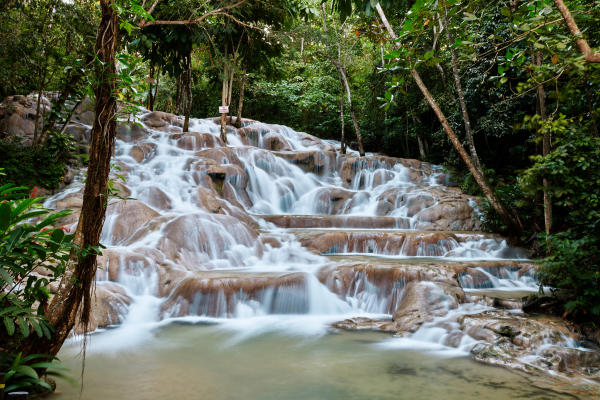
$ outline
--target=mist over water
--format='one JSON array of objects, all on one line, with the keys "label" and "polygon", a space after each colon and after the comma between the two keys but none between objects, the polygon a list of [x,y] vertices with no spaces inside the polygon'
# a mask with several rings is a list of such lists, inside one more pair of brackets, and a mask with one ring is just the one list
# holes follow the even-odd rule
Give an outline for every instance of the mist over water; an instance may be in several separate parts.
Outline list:
[{"label": "mist over water", "polygon": [[[165,393],[163,398],[184,398],[192,393],[218,393],[221,386],[229,387],[242,367],[257,362],[263,380],[286,363],[280,375],[298,374],[299,381],[317,381],[308,396],[342,396],[364,398],[341,371],[349,372],[355,345],[368,361],[359,364],[366,377],[370,368],[378,369],[376,384],[369,385],[370,398],[393,398],[395,369],[405,371],[415,385],[448,362],[431,361],[436,357],[464,357],[478,341],[466,335],[455,345],[447,345],[459,316],[491,309],[488,304],[440,304],[440,316],[400,339],[368,334],[368,345],[348,334],[331,337],[331,323],[355,317],[389,320],[401,301],[405,285],[414,279],[412,267],[438,274],[436,265],[442,263],[450,277],[456,269],[458,282],[465,290],[537,291],[532,272],[523,272],[515,261],[527,261],[527,255],[496,235],[467,231],[477,227],[475,201],[444,185],[449,179],[440,167],[412,160],[397,161],[372,155],[366,158],[336,154],[337,141],[324,141],[286,127],[249,121],[241,130],[228,129],[228,148],[219,143],[219,126],[210,120],[192,119],[189,134],[183,136],[175,125],[152,130],[147,115],[140,118],[148,133],[139,139],[120,133],[116,143],[115,162],[125,179],[121,194],[130,200],[111,200],[101,240],[107,248],[99,261],[98,285],[116,296],[105,301],[115,311],[114,326],[91,335],[87,375],[106,374],[116,355],[125,354],[142,376],[134,379],[147,388],[138,392],[126,390],[127,380],[115,377],[117,387],[128,393],[127,399],[146,398],[143,393]],[[295,392],[297,385],[284,376],[285,389],[275,385],[258,397],[248,394],[256,389],[250,373],[244,381],[249,391],[238,388],[217,398],[236,398],[243,393],[251,398],[308,398]],[[378,271],[405,265],[409,272],[400,271],[397,279],[383,284],[355,267],[370,264]],[[70,196],[77,196],[82,186],[81,180],[46,201],[46,205],[59,207]],[[322,382],[317,375],[331,367],[344,384]],[[63,357],[72,358],[80,337],[73,337],[63,350]],[[204,385],[177,386],[195,378],[182,371],[187,364]],[[88,383],[85,398],[101,398],[93,393],[106,393]],[[485,393],[496,399],[508,390],[501,385]],[[228,378],[216,373],[228,363],[235,365]],[[406,349],[429,353],[424,361]],[[491,375],[481,371],[477,378],[487,382]],[[444,379],[452,380],[455,372],[447,371]],[[205,370],[214,361],[215,369],[210,374]],[[228,358],[239,349],[238,361]],[[306,365],[299,373],[291,365]],[[340,274],[351,277],[350,281],[341,281]],[[155,387],[150,376],[163,383]],[[429,282],[434,293],[438,289],[435,282]],[[460,361],[473,370],[470,361]],[[166,376],[158,377],[156,367]],[[440,395],[433,386],[431,395]],[[169,389],[178,394],[168,397]]]}]

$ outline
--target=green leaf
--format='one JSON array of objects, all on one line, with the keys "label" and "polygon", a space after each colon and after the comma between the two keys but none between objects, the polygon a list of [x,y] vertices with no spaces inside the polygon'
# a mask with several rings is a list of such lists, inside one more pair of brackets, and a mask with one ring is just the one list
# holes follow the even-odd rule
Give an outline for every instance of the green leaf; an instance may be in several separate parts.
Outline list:
[{"label": "green leaf", "polygon": [[7,230],[10,225],[11,219],[11,208],[9,203],[3,203],[1,204],[0,205],[0,232],[3,232]]},{"label": "green leaf", "polygon": [[13,321],[12,318],[8,317],[4,317],[3,320],[6,330],[8,335],[11,336],[14,334],[15,330],[15,326]]},{"label": "green leaf", "polygon": [[14,284],[14,282],[11,275],[3,268],[0,268],[0,279],[6,283],[4,284],[10,286]]},{"label": "green leaf", "polygon": [[39,377],[37,373],[34,369],[29,366],[25,365],[20,365],[13,369],[17,372],[17,373],[35,379],[39,379]]},{"label": "green leaf", "polygon": [[21,332],[22,336],[26,338],[29,336],[30,330],[29,325],[24,319],[22,316],[18,316],[17,318],[17,322]]}]

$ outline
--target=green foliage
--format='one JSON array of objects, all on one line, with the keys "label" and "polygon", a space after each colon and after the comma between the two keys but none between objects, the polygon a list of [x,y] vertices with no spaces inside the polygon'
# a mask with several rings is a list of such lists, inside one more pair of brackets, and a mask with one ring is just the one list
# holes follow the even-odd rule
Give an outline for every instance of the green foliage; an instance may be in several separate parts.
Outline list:
[{"label": "green foliage", "polygon": [[68,215],[70,211],[63,211],[51,214],[40,206],[41,198],[33,197],[22,198],[24,188],[5,185],[0,187],[0,198],[5,199],[0,204],[0,305],[2,303],[0,333],[4,349],[17,350],[21,339],[26,338],[32,333],[40,337],[50,338],[53,329],[43,315],[50,296],[48,286],[59,279],[63,275],[72,245],[73,235],[68,234],[61,228],[51,227],[61,218]]},{"label": "green foliage", "polygon": [[549,182],[553,205],[555,233],[546,238],[545,245],[547,255],[542,261],[539,273],[541,283],[555,289],[556,294],[564,303],[565,310],[571,317],[579,320],[600,322],[600,204],[599,200],[600,186],[600,138],[589,134],[590,122],[561,115],[544,121],[534,118],[527,119],[526,123],[538,126],[540,134],[551,134],[554,141],[552,151],[546,156],[532,156],[534,163],[532,167],[523,172],[522,188],[531,195],[542,189],[541,182],[544,178]]},{"label": "green foliage", "polygon": [[589,134],[589,123],[561,115],[542,122],[537,118],[528,119],[533,123],[540,123],[540,135],[547,134],[551,135],[554,141],[552,151],[546,156],[533,156],[534,165],[523,173],[523,187],[530,195],[542,189],[541,182],[544,178],[548,180],[557,214],[555,218],[559,224],[558,228],[573,227],[583,232],[587,231],[587,226],[600,219],[600,138]]},{"label": "green foliage", "polygon": [[26,94],[43,90],[61,90],[68,79],[69,71],[77,59],[84,59],[93,49],[97,12],[93,1],[80,1],[66,2],[58,0],[16,1],[14,5],[0,8],[0,81],[0,99],[10,94]]},{"label": "green foliage", "polygon": [[600,219],[597,219],[589,228],[589,232],[584,235],[574,230],[570,230],[552,235],[547,240],[546,247],[549,255],[543,261],[539,273],[540,284],[551,286],[556,296],[564,302],[565,311],[575,320],[586,322],[600,323],[600,236],[597,232],[600,227]]},{"label": "green foliage", "polygon": [[[58,377],[66,380],[72,382],[71,378],[63,373],[68,369],[58,362],[58,358],[49,355],[41,354],[33,354],[22,358],[22,353],[12,354],[0,353],[0,369],[6,373],[5,378],[6,386],[4,390],[7,393],[18,391],[27,391],[31,394],[53,391],[53,387],[47,380],[43,379],[44,376],[51,377]],[[37,372],[41,370],[45,371],[42,376]]]},{"label": "green foliage", "polygon": [[16,137],[0,139],[0,152],[3,156],[0,160],[0,167],[4,169],[5,176],[0,177],[0,183],[10,183],[30,186],[28,187],[40,186],[55,190],[62,181],[63,177],[71,152],[75,149],[73,139],[67,134],[52,133],[47,141],[38,147],[26,146]]}]

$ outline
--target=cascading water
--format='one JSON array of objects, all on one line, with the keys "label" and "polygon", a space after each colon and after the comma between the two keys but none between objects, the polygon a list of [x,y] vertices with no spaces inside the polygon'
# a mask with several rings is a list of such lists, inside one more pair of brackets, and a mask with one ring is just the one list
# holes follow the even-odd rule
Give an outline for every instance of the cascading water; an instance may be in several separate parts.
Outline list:
[{"label": "cascading water", "polygon": [[[98,273],[98,281],[110,280],[122,286],[132,302],[127,315],[123,316],[122,329],[129,329],[137,323],[186,316],[241,318],[272,314],[362,315],[366,313],[387,314],[393,309],[373,284],[363,281],[362,289],[339,297],[334,294],[313,275],[331,261],[302,247],[302,233],[279,228],[261,217],[272,216],[340,216],[342,227],[332,228],[334,233],[343,231],[344,218],[370,230],[369,221],[384,218],[396,220],[395,226],[410,228],[431,224],[432,219],[422,216],[440,204],[440,181],[447,179],[439,167],[410,160],[399,162],[386,158],[345,160],[334,153],[336,141],[325,142],[282,126],[250,122],[239,132],[228,130],[229,148],[220,145],[219,126],[210,120],[192,120],[191,130],[202,134],[181,135],[173,124],[152,130],[152,113],[140,118],[148,130],[147,136],[133,138],[125,132],[118,137],[116,144],[116,162],[126,179],[122,194],[135,200],[112,200],[101,241],[115,257],[106,257],[105,270]],[[475,234],[442,236],[426,243],[409,231],[410,237],[395,245],[392,236],[402,233],[402,229],[385,236],[378,231],[367,233],[349,234],[339,246],[332,246],[324,253],[383,255],[389,257],[453,257],[459,259],[503,259],[511,251],[504,241]],[[78,182],[46,202],[49,207],[78,192],[82,184]],[[216,271],[238,271],[236,276],[223,276]],[[310,234],[319,233],[308,225],[301,229]],[[282,277],[287,273],[296,273],[295,279]],[[397,286],[396,303],[403,287]]]},{"label": "cascading water", "polygon": [[[484,296],[491,290],[522,294],[537,290],[534,273],[523,251],[510,247],[502,237],[480,233],[475,199],[446,184],[451,180],[438,165],[374,155],[361,158],[351,150],[347,156],[337,153],[339,142],[322,140],[283,126],[246,121],[242,129],[228,128],[228,147],[219,138],[220,127],[211,120],[191,119],[190,133],[182,134],[177,117],[154,112],[141,115],[142,134],[134,134],[135,126],[123,124],[117,139],[115,162],[127,181],[114,185],[127,200],[111,199],[101,241],[107,248],[99,259],[98,283],[104,304],[108,304],[110,318],[97,317],[99,327],[118,323],[117,328],[96,336],[91,351],[108,352],[121,350],[152,339],[154,329],[174,322],[210,323],[235,333],[229,344],[274,331],[305,335],[323,335],[335,321],[361,319],[375,321],[390,332],[407,317],[397,313],[414,296],[422,296],[433,308],[421,314],[432,314],[400,339],[384,340],[381,345],[393,348],[451,349],[450,354],[464,354],[482,341],[466,333],[462,318],[495,310]],[[46,201],[46,206],[58,208],[80,204],[82,178]],[[74,228],[74,218],[67,221]]]}]

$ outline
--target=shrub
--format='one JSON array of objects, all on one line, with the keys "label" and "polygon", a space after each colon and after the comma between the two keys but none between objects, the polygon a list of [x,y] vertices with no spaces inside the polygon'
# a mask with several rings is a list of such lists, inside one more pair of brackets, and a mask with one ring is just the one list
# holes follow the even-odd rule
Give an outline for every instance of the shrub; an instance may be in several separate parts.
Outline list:
[{"label": "shrub", "polygon": [[51,213],[40,206],[41,198],[31,197],[24,197],[24,187],[0,186],[0,340],[2,352],[0,362],[2,369],[8,371],[6,377],[8,388],[41,391],[51,390],[48,384],[41,380],[36,369],[45,370],[55,366],[54,357],[45,355],[31,355],[21,358],[20,348],[22,341],[31,335],[50,338],[54,329],[44,316],[45,309],[50,297],[49,285],[62,277],[72,248],[73,235],[66,233],[64,228],[51,227],[58,219],[67,215],[69,211]]},{"label": "shrub", "polygon": [[62,180],[70,154],[74,149],[72,140],[68,135],[60,134],[52,134],[41,147],[23,146],[20,140],[15,137],[0,139],[0,154],[4,155],[0,159],[0,168],[4,168],[4,175],[1,181],[20,185],[35,186],[42,186],[51,189],[56,189]]}]

